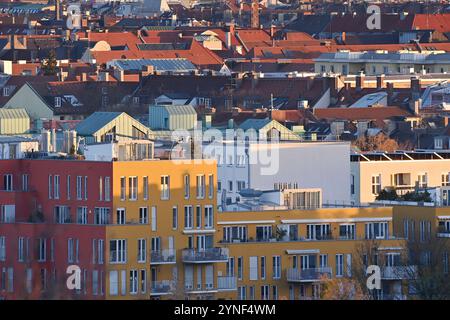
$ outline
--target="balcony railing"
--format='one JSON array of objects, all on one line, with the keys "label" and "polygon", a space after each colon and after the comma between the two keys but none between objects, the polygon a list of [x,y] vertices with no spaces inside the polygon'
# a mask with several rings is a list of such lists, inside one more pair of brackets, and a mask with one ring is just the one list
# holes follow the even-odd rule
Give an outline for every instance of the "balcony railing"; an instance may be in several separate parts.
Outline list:
[{"label": "balcony railing", "polygon": [[151,251],[151,255],[150,264],[172,264],[176,263],[176,251],[173,249],[164,249],[166,250]]},{"label": "balcony railing", "polygon": [[237,278],[233,276],[218,276],[217,279],[217,289],[220,291],[237,290]]},{"label": "balcony railing", "polygon": [[414,279],[417,273],[417,266],[408,265],[406,266],[395,266],[383,267],[381,270],[381,278],[384,280],[399,280]]},{"label": "balcony railing", "polygon": [[161,281],[152,281],[151,284],[151,295],[163,295],[172,294],[175,289],[175,282],[171,280],[163,280]]},{"label": "balcony railing", "polygon": [[188,293],[194,294],[207,293],[213,293],[218,291],[218,289],[211,283],[198,286],[199,285],[192,283],[194,282],[185,282],[185,292]]},{"label": "balcony railing", "polygon": [[228,261],[228,248],[208,248],[206,249],[187,249],[183,250],[183,263],[205,263],[220,262],[224,262]]},{"label": "balcony railing", "polygon": [[291,268],[287,270],[287,281],[292,282],[306,282],[319,281],[326,277],[327,278],[331,278],[332,273],[332,269],[329,267],[322,267],[320,268],[315,268],[303,269]]}]

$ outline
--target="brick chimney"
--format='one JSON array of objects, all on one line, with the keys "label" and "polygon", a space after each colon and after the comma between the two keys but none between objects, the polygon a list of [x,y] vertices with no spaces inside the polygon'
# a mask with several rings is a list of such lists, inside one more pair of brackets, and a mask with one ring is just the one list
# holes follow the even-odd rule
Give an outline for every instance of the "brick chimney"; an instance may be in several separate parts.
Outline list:
[{"label": "brick chimney", "polygon": [[363,72],[360,72],[356,77],[356,83],[355,88],[356,86],[356,90],[360,91],[364,88],[365,76]]},{"label": "brick chimney", "polygon": [[376,80],[376,88],[379,90],[385,87],[385,75],[383,74],[379,75],[377,75]]},{"label": "brick chimney", "polygon": [[394,86],[392,82],[386,82],[387,94],[387,99],[388,107],[391,104],[394,91]]}]

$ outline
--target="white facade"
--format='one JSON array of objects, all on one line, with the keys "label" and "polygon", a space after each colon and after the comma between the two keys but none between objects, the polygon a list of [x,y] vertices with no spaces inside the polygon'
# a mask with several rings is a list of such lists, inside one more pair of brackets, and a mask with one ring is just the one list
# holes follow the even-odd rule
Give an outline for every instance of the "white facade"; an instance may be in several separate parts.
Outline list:
[{"label": "white facade", "polygon": [[[245,146],[236,144],[232,142],[223,142],[222,152],[216,149],[215,154],[218,164],[218,195],[219,203],[232,203],[239,200],[239,190],[248,188],[260,190],[271,190],[279,188],[303,189],[310,188],[317,188],[322,190],[322,198],[324,205],[330,204],[349,204],[351,199],[350,190],[350,144],[345,142],[308,142],[264,143],[250,142]],[[211,150],[206,151],[204,147],[204,153],[211,154]]]},{"label": "white facade", "polygon": [[21,138],[16,140],[12,137],[0,137],[0,159],[20,159],[25,157],[25,153],[33,151],[35,152],[39,151],[39,141],[21,139]]}]

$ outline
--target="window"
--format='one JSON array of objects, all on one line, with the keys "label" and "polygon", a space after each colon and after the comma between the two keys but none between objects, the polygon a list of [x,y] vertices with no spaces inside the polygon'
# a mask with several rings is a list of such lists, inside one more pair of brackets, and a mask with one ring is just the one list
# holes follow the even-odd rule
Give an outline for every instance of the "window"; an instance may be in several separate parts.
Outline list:
[{"label": "window", "polygon": [[6,259],[6,237],[4,236],[0,236],[0,261],[5,261]]},{"label": "window", "polygon": [[116,212],[116,224],[122,225],[126,223],[126,216],[125,209],[123,208],[118,208]]},{"label": "window", "polygon": [[365,228],[365,238],[368,239],[387,239],[388,235],[388,223],[386,222],[377,222],[375,223],[366,223]]},{"label": "window", "polygon": [[310,240],[323,240],[330,239],[331,237],[331,229],[330,224],[308,224],[307,227],[307,239]]},{"label": "window", "polygon": [[70,200],[71,198],[71,176],[69,175],[67,175],[66,184],[67,200]]},{"label": "window", "polygon": [[60,97],[54,97],[54,103],[55,107],[61,107],[62,98]]},{"label": "window", "polygon": [[140,289],[142,294],[146,293],[147,286],[147,282],[146,271],[145,269],[141,269],[141,287]]},{"label": "window", "polygon": [[97,270],[93,270],[92,273],[92,294],[94,295],[98,295],[98,272]]},{"label": "window", "polygon": [[105,192],[104,199],[105,201],[109,201],[111,200],[111,196],[110,187],[111,189],[110,182],[110,177],[105,177],[104,180],[104,184]]},{"label": "window", "polygon": [[434,140],[434,148],[437,149],[442,149],[443,147],[443,139],[439,137],[435,137]]},{"label": "window", "polygon": [[61,224],[70,223],[71,221],[70,212],[70,208],[67,206],[55,206],[54,211],[55,219],[55,223]]},{"label": "window", "polygon": [[197,193],[196,195],[198,199],[203,199],[205,196],[206,189],[205,180],[205,175],[198,175],[197,178]]},{"label": "window", "polygon": [[77,223],[80,224],[87,224],[88,222],[87,207],[83,206],[84,207],[78,207],[77,210]]},{"label": "window", "polygon": [[138,182],[137,177],[129,177],[129,200],[137,200],[137,187],[138,189],[137,182]]},{"label": "window", "polygon": [[185,199],[189,199],[190,195],[190,177],[189,175],[185,175],[184,178],[184,197]]},{"label": "window", "polygon": [[444,186],[450,186],[450,173],[443,173],[441,176],[441,181],[442,181],[441,185]]},{"label": "window", "polygon": [[149,177],[145,176],[143,178],[143,198],[144,200],[148,200],[149,198],[149,189],[148,178]]},{"label": "window", "polygon": [[278,300],[278,287],[275,285],[273,285],[272,288],[272,300]]},{"label": "window", "polygon": [[126,197],[126,179],[125,177],[121,177],[120,180],[120,199],[123,201],[125,201]]},{"label": "window", "polygon": [[110,240],[110,256],[109,254],[110,259],[110,263],[125,263],[126,261],[127,256],[126,241],[125,239],[116,239],[114,240]]},{"label": "window", "polygon": [[273,256],[272,267],[273,265],[273,279],[280,279],[281,277],[281,257],[279,256]]},{"label": "window", "polygon": [[86,175],[84,178],[84,200],[87,200],[88,198],[88,178]]},{"label": "window", "polygon": [[[52,199],[53,197],[53,177],[54,176],[50,175],[48,177],[48,199]],[[8,190],[6,186],[6,178],[5,180],[5,186],[4,188],[7,192]],[[8,175],[5,175],[5,179],[6,177]]]},{"label": "window", "polygon": [[355,176],[353,175],[351,175],[351,194],[354,195],[355,193]]},{"label": "window", "polygon": [[381,175],[376,175],[372,176],[372,194],[377,195],[381,192]]},{"label": "window", "polygon": [[253,256],[249,257],[249,280],[258,280],[258,257],[256,256]]},{"label": "window", "polygon": [[76,192],[77,194],[77,200],[82,200],[82,176],[77,176]]},{"label": "window", "polygon": [[196,225],[197,229],[200,229],[202,224],[202,213],[201,206],[196,206]]},{"label": "window", "polygon": [[427,188],[428,181],[427,174],[428,173],[423,173],[425,174],[419,174],[418,177],[418,187],[421,188]]},{"label": "window", "polygon": [[29,190],[28,188],[29,182],[29,175],[27,174],[22,174],[22,191],[24,191],[25,192]]},{"label": "window", "polygon": [[240,190],[245,189],[245,181],[237,181],[237,191],[242,191]]},{"label": "window", "polygon": [[39,238],[38,241],[38,248],[37,253],[38,261],[41,262],[45,262],[46,260],[46,247],[47,239],[43,238]]},{"label": "window", "polygon": [[118,295],[118,271],[110,271],[109,275],[109,279],[110,283],[109,286],[110,290],[109,294],[112,296],[114,296]]},{"label": "window", "polygon": [[204,210],[205,212],[205,218],[204,225],[205,223],[205,228],[213,228],[214,225],[213,224],[214,217],[213,216],[213,207],[211,206],[205,206]]},{"label": "window", "polygon": [[7,269],[8,273],[8,292],[12,293],[13,291],[14,293],[14,269],[11,267],[10,267]]},{"label": "window", "polygon": [[99,177],[99,201],[102,201],[103,199],[103,177]]},{"label": "window", "polygon": [[151,211],[151,231],[157,231],[157,208],[154,206],[152,206]]},{"label": "window", "polygon": [[68,253],[67,258],[68,256],[68,263],[73,263],[74,261],[74,239],[70,238],[69,238],[67,242]]},{"label": "window", "polygon": [[146,207],[140,207],[139,210],[139,223],[142,224],[148,224],[148,208]]},{"label": "window", "polygon": [[246,288],[245,286],[241,286],[239,287],[238,288],[238,299],[241,300],[246,300]]},{"label": "window", "polygon": [[185,229],[192,229],[193,227],[193,210],[192,206],[185,206],[184,209],[184,217]]},{"label": "window", "polygon": [[168,200],[170,196],[170,177],[166,175],[165,176],[161,176],[161,199],[164,200]]},{"label": "window", "polygon": [[235,226],[231,227],[224,227],[223,230],[223,242],[239,242],[243,241],[243,242],[247,241],[247,227],[245,226]]},{"label": "window", "polygon": [[234,257],[229,257],[228,261],[226,263],[226,272],[227,276],[234,276],[235,273],[234,269],[235,263],[235,261]]},{"label": "window", "polygon": [[99,239],[98,242],[98,256],[97,254],[98,260],[98,264],[103,264],[104,260],[104,241],[103,239]]},{"label": "window", "polygon": [[336,254],[336,276],[338,277],[342,277],[343,275],[343,254]]},{"label": "window", "polygon": [[243,276],[243,257],[238,257],[237,262],[237,276],[239,280],[242,280]]},{"label": "window", "polygon": [[266,278],[266,258],[265,256],[261,256],[260,259],[260,276],[262,280]]},{"label": "window", "polygon": [[233,181],[230,181],[229,179],[228,184],[228,191],[232,192],[233,190]]},{"label": "window", "polygon": [[178,209],[175,205],[172,209],[172,229],[176,230],[178,226]]},{"label": "window", "polygon": [[268,300],[270,299],[269,294],[269,285],[264,285],[262,286],[261,287],[261,300]]},{"label": "window", "polygon": [[211,200],[214,196],[214,175],[210,174],[208,177],[209,181],[208,182],[208,196]]},{"label": "window", "polygon": [[340,224],[339,229],[339,238],[342,239],[346,239],[348,240],[353,239],[354,241],[355,237],[355,224]]},{"label": "window", "polygon": [[268,241],[271,237],[272,239],[272,226],[270,225],[266,226],[257,226],[256,229],[256,240],[259,241]]},{"label": "window", "polygon": [[[24,262],[24,237],[19,237],[18,240],[18,261],[20,262]],[[0,257],[0,259],[1,261],[2,259]],[[1,239],[0,241],[1,243]],[[0,255],[1,256],[1,252]]]},{"label": "window", "polygon": [[138,239],[138,262],[141,263],[145,263],[146,261],[146,239]]},{"label": "window", "polygon": [[319,264],[320,268],[324,268],[328,267],[328,255],[326,254],[320,254],[319,257]]},{"label": "window", "polygon": [[94,224],[99,225],[109,224],[109,217],[110,209],[106,207],[96,207],[94,210]]}]

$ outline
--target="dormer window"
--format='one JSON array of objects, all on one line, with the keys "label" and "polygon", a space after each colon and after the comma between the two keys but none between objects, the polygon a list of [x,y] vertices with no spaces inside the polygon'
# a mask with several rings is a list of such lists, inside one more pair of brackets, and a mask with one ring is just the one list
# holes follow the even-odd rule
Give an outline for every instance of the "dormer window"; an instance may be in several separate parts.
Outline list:
[{"label": "dormer window", "polygon": [[53,98],[56,100],[54,100],[55,104],[55,107],[61,107],[62,100],[61,97],[57,97]]},{"label": "dormer window", "polygon": [[108,92],[108,88],[106,87],[102,87],[102,94],[107,94]]},{"label": "dormer window", "polygon": [[434,145],[435,149],[442,149],[443,147],[443,139],[440,137],[436,137],[434,140]]},{"label": "dormer window", "polygon": [[133,97],[133,103],[135,104],[139,104],[139,97]]},{"label": "dormer window", "polygon": [[10,95],[10,88],[8,87],[4,87],[3,90],[3,96],[7,97],[8,96]]}]

